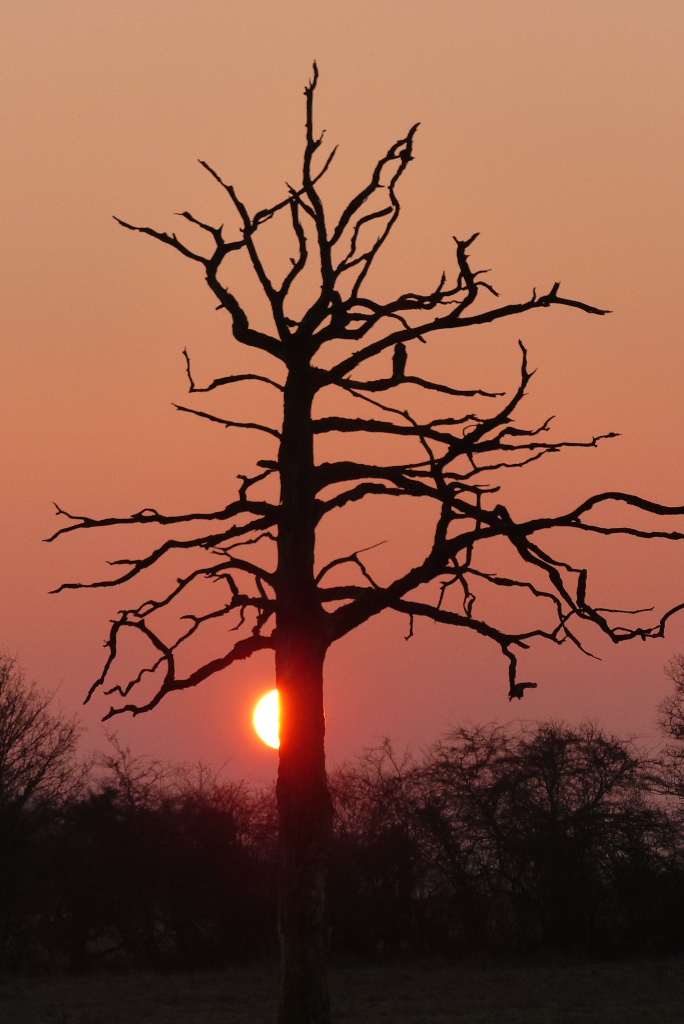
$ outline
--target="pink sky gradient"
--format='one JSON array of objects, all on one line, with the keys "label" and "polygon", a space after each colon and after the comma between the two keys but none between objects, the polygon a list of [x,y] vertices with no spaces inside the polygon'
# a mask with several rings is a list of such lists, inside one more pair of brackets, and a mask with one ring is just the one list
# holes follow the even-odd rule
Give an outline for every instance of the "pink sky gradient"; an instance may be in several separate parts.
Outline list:
[{"label": "pink sky gradient", "polygon": [[[529,426],[555,413],[557,436],[582,439],[614,429],[622,435],[598,449],[561,454],[506,481],[505,499],[518,510],[561,512],[595,490],[622,488],[671,505],[684,503],[682,395],[684,381],[683,318],[684,7],[669,0],[430,2],[234,2],[21,0],[0,11],[2,278],[0,318],[2,534],[0,643],[71,712],[101,669],[108,618],[132,598],[117,591],[46,593],[64,580],[94,580],[106,571],[105,561],[147,549],[148,537],[122,531],[71,536],[49,546],[41,543],[57,526],[51,502],[88,515],[127,514],[149,505],[170,512],[219,507],[232,497],[235,473],[270,449],[261,440],[227,433],[172,409],[186,394],[182,348],[189,347],[198,379],[246,368],[247,357],[229,346],[226,326],[195,268],[153,241],[121,230],[110,215],[175,231],[173,212],[186,209],[219,223],[226,215],[221,193],[196,162],[206,158],[254,209],[276,201],[300,172],[304,89],[314,57],[322,70],[316,120],[340,151],[330,188],[332,204],[361,183],[375,160],[417,120],[416,159],[401,183],[402,219],[371,284],[378,294],[432,286],[453,263],[452,236],[482,232],[473,251],[505,301],[519,301],[561,279],[564,293],[615,311],[598,319],[573,310],[548,310],[434,344],[423,359],[451,383],[510,388],[516,381],[519,336],[538,370],[522,417]],[[509,705],[504,666],[496,651],[442,627],[424,626],[405,644],[406,624],[394,615],[371,623],[333,649],[328,663],[327,708],[330,758],[333,764],[385,736],[420,749],[457,722],[535,718],[596,719],[612,730],[652,736],[657,706],[668,687],[663,665],[684,646],[684,613],[659,643],[593,647],[604,659],[593,662],[568,649],[534,651],[522,661],[524,678],[537,678],[540,687],[520,704]],[[185,694],[171,696],[153,714],[114,723],[132,749],[180,759],[226,762],[231,775],[273,776],[277,755],[256,741],[251,728],[252,704],[273,683],[270,659],[264,656]],[[592,553],[607,605],[657,604],[684,599],[684,551],[662,542],[636,549],[609,541]],[[398,549],[416,534],[415,520],[388,521],[370,514],[323,541],[347,548],[387,539]],[[87,746],[100,745],[104,698],[82,710]],[[236,392],[206,401],[205,408],[241,413],[255,397]]]}]

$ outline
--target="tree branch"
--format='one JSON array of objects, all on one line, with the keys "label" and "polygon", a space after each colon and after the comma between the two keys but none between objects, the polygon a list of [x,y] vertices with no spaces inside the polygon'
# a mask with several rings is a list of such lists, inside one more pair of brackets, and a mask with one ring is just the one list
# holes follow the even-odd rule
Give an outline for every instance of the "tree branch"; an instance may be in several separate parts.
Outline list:
[{"label": "tree branch", "polygon": [[203,393],[211,391],[218,387],[233,383],[245,381],[256,381],[266,383],[283,393],[284,386],[267,377],[256,374],[243,374],[227,376],[214,379],[210,384],[204,387],[199,387],[196,385],[191,372],[191,366],[190,359],[187,349],[183,349],[183,354],[186,364],[186,373],[190,384],[189,393]]},{"label": "tree branch", "polygon": [[[610,311],[589,305],[580,301],[558,296],[559,283],[555,283],[547,294],[538,297],[534,293],[532,298],[526,302],[515,304],[509,304],[467,317],[462,317],[460,307],[446,315],[411,327],[405,327],[371,343],[343,360],[327,371],[331,380],[345,377],[364,362],[378,355],[389,348],[432,332],[485,324],[532,310],[559,304],[571,306],[596,315],[604,315]],[[381,317],[390,314],[383,312],[373,321],[366,324],[358,331],[346,331],[344,335],[352,340],[355,336],[362,337]]]},{"label": "tree branch", "polygon": [[[243,514],[250,514],[262,517],[262,524],[273,525],[277,519],[278,507],[267,502],[255,502],[241,499],[216,512],[206,513],[191,513],[186,515],[168,516],[160,514],[155,509],[147,508],[127,517],[110,517],[99,520],[84,516],[68,513],[54,502],[57,513],[73,521],[73,525],[62,528],[44,540],[47,544],[63,534],[72,532],[76,530],[121,525],[157,524],[165,526],[198,521],[220,521],[234,518]],[[262,525],[254,523],[254,528],[259,529]]]},{"label": "tree branch", "polygon": [[200,410],[196,410],[173,403],[175,408],[179,411],[183,411],[219,424],[227,428],[232,427],[257,430],[267,433],[279,439],[281,435],[279,431],[273,428],[268,427],[262,424],[251,422],[232,421],[221,418]]},{"label": "tree branch", "polygon": [[[132,568],[121,576],[113,579],[96,581],[91,583],[64,583],[50,593],[56,594],[66,589],[86,589],[103,588],[117,586],[130,580],[146,569],[155,564],[162,558],[171,551],[188,550],[194,548],[206,550],[216,546],[226,541],[258,530],[262,530],[267,526],[273,525],[273,521],[267,522],[262,519],[261,523],[242,526],[235,526],[225,533],[204,536],[183,541],[174,539],[169,539],[147,556],[140,559],[120,559],[110,562],[111,565],[131,565]],[[265,575],[265,570],[258,571]]]},{"label": "tree branch", "polygon": [[[273,637],[255,635],[238,640],[227,654],[202,666],[185,678],[178,679],[175,674],[175,662],[172,649],[166,645],[142,622],[128,622],[124,624],[140,630],[161,653],[161,660],[167,664],[164,681],[150,701],[143,705],[129,704],[119,707],[111,707],[102,720],[106,721],[120,714],[130,713],[134,716],[153,710],[169,692],[192,688],[238,661],[247,659],[259,651],[274,648]],[[85,701],[87,703],[96,689],[102,685],[105,677],[105,672],[90,689]],[[106,670],[114,657],[111,653]]]}]

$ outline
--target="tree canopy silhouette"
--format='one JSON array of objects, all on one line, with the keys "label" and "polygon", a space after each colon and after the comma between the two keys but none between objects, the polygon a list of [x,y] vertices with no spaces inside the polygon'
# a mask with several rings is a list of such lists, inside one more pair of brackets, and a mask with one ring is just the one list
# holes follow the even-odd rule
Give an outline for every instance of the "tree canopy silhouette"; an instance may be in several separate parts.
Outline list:
[{"label": "tree canopy silhouette", "polygon": [[[169,527],[170,536],[143,558],[117,559],[118,575],[91,583],[65,583],[58,589],[120,586],[181,552],[196,552],[197,565],[165,592],[119,612],[110,628],[106,665],[85,699],[101,689],[119,699],[104,717],[150,712],[172,692],[191,688],[262,650],[273,651],[281,712],[278,786],[280,845],[279,923],[283,964],[280,1024],[328,1021],[324,964],[326,956],[325,873],[330,846],[332,813],[324,759],[323,666],[329,647],[368,620],[389,609],[406,615],[411,636],[415,619],[423,618],[477,633],[501,649],[511,697],[521,698],[531,683],[517,680],[517,655],[535,641],[583,646],[576,625],[586,621],[615,642],[661,636],[673,607],[647,626],[591,602],[587,568],[554,556],[546,540],[556,531],[681,540],[683,533],[591,518],[603,506],[627,506],[665,518],[684,511],[618,492],[597,493],[561,514],[519,521],[499,499],[491,475],[512,466],[520,467],[568,447],[595,447],[601,439],[549,440],[549,421],[530,428],[514,424],[532,376],[524,345],[520,343],[520,379],[510,395],[429,378],[412,370],[412,349],[432,337],[559,305],[601,316],[607,310],[561,294],[559,283],[522,301],[504,304],[482,270],[473,269],[471,251],[477,236],[454,238],[455,266],[429,292],[409,291],[383,302],[368,292],[369,274],[400,215],[398,186],[413,157],[416,124],[378,160],[366,185],[332,218],[322,188],[336,150],[319,162],[324,137],[315,133],[313,107],[318,77],[316,66],[306,96],[306,132],[301,183],[271,205],[251,214],[232,186],[207,162],[199,161],[226,195],[239,226],[232,234],[185,211],[180,218],[205,234],[206,247],[195,248],[175,234],[117,219],[125,229],[143,233],[171,247],[200,269],[220,309],[226,311],[231,340],[272,358],[272,373],[227,373],[200,387],[185,352],[190,392],[197,393],[244,384],[268,388],[279,425],[226,418],[183,406],[177,408],[229,428],[260,432],[275,450],[241,473],[235,495],[221,509],[173,515],[146,508],[129,516],[98,519],[57,510],[70,521],[54,535],[114,525]],[[370,573],[363,550],[342,550],[322,565],[317,558],[317,534],[326,518],[374,497],[432,504],[432,523],[414,564],[383,584]],[[489,588],[523,594],[541,607],[524,628],[513,631],[478,613],[478,596]],[[270,310],[271,329],[258,329],[231,283],[231,259],[246,253]],[[177,669],[178,654],[208,622],[226,621],[226,651],[183,675]],[[108,683],[123,635],[132,631],[146,639],[155,655],[126,685]],[[272,272],[260,241],[262,228],[277,218],[289,219],[294,252],[284,277]],[[170,632],[169,614],[203,582],[220,583],[211,593],[223,593],[210,610],[180,615],[180,626]],[[316,441],[349,435],[344,457],[328,461],[316,456]],[[495,543],[508,545],[505,575],[487,569],[481,555]],[[454,402],[451,415],[435,417],[420,411],[427,395]],[[373,438],[387,441],[388,458],[364,457],[362,442]],[[330,395],[337,396],[348,412],[324,408]],[[151,674],[154,690],[135,702]]]},{"label": "tree canopy silhouette", "polygon": [[75,719],[68,718],[53,706],[53,696],[42,692],[35,683],[29,683],[15,658],[6,653],[0,653],[0,818],[4,824],[3,833],[7,830],[9,822],[25,811],[37,812],[44,805],[64,797],[78,788],[86,769],[77,762],[76,755],[80,729]]}]

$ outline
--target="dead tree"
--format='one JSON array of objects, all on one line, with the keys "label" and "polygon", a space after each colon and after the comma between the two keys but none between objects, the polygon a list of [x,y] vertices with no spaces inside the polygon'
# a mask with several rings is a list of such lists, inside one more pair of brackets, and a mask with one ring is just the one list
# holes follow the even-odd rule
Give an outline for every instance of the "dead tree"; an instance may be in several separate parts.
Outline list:
[{"label": "dead tree", "polygon": [[[148,713],[172,692],[188,689],[261,650],[273,651],[282,712],[277,791],[280,835],[279,927],[282,953],[281,1024],[319,1024],[329,1019],[325,977],[326,945],[325,876],[331,832],[331,807],[324,760],[323,667],[329,647],[360,625],[388,609],[406,615],[411,627],[419,617],[473,631],[498,646],[506,664],[510,697],[521,697],[529,684],[516,679],[517,654],[537,641],[582,644],[575,624],[590,623],[613,641],[662,636],[672,608],[646,627],[590,603],[587,569],[557,558],[548,548],[549,531],[565,530],[682,540],[683,533],[595,523],[590,514],[605,505],[632,506],[663,518],[684,512],[623,493],[598,493],[561,515],[518,521],[497,498],[492,472],[529,463],[569,446],[594,447],[602,438],[577,441],[548,440],[549,422],[530,428],[513,425],[532,375],[522,343],[520,379],[509,397],[432,380],[411,371],[412,352],[438,332],[454,332],[558,304],[599,316],[608,311],[562,295],[558,284],[519,303],[498,304],[498,293],[470,263],[474,236],[455,240],[455,268],[428,292],[408,292],[382,303],[366,293],[368,274],[401,213],[397,187],[413,156],[416,125],[378,161],[368,182],[334,222],[326,211],[321,184],[335,151],[316,167],[323,139],[314,132],[313,103],[317,80],[316,68],[306,91],[306,129],[302,181],[275,204],[251,214],[233,189],[209,164],[199,161],[226,194],[239,226],[233,235],[186,212],[179,215],[206,235],[206,249],[197,250],[173,234],[120,221],[121,226],[162,241],[200,268],[236,343],[256,349],[272,358],[272,376],[253,373],[220,376],[202,387],[195,382],[187,353],[187,374],[193,394],[244,383],[269,389],[280,417],[278,429],[259,422],[241,422],[178,406],[229,428],[256,430],[275,442],[275,451],[242,475],[235,496],[219,511],[169,516],[149,507],[125,518],[94,519],[57,510],[71,521],[54,535],[118,524],[169,527],[172,535],[143,558],[117,560],[121,574],[89,584],[67,583],[61,587],[118,587],[181,552],[197,552],[197,566],[161,595],[121,611],[110,627],[106,665],[85,700],[101,688],[120,699],[105,716]],[[316,564],[316,533],[326,516],[373,496],[433,503],[434,525],[415,564],[384,585],[372,577],[362,550],[342,552],[324,565]],[[491,588],[512,588],[543,605],[543,616],[518,633],[477,616],[477,594]],[[236,628],[223,654],[183,676],[176,671],[177,653],[206,623],[220,619]],[[230,281],[231,256],[246,253],[270,308],[272,329],[256,330]],[[287,273],[279,279],[268,269],[259,240],[261,227],[279,216],[290,218],[294,251]],[[126,686],[108,681],[122,636],[133,630],[145,637],[155,655]],[[168,635],[168,609],[206,581],[220,584],[224,597],[210,612],[182,616],[176,634]],[[370,436],[406,443],[405,458],[383,464],[359,455],[359,442]],[[506,542],[519,572],[500,575],[484,569],[479,553],[494,542]],[[347,435],[354,444],[341,460],[323,461],[315,457],[315,438]],[[430,418],[407,409],[411,394],[453,402],[453,415]],[[359,413],[325,415],[325,396],[335,392]],[[308,281],[310,303],[302,313],[293,299],[293,290]],[[177,523],[198,527],[192,538],[172,536]],[[153,694],[131,703],[151,677]]]}]

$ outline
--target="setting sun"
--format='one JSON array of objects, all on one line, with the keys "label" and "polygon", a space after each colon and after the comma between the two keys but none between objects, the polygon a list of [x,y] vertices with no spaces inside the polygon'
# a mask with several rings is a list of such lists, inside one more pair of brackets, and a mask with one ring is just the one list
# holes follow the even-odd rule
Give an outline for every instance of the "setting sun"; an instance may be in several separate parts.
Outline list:
[{"label": "setting sun", "polygon": [[264,743],[273,748],[279,748],[279,705],[277,688],[266,693],[258,702],[253,713],[253,723],[257,734]]}]

